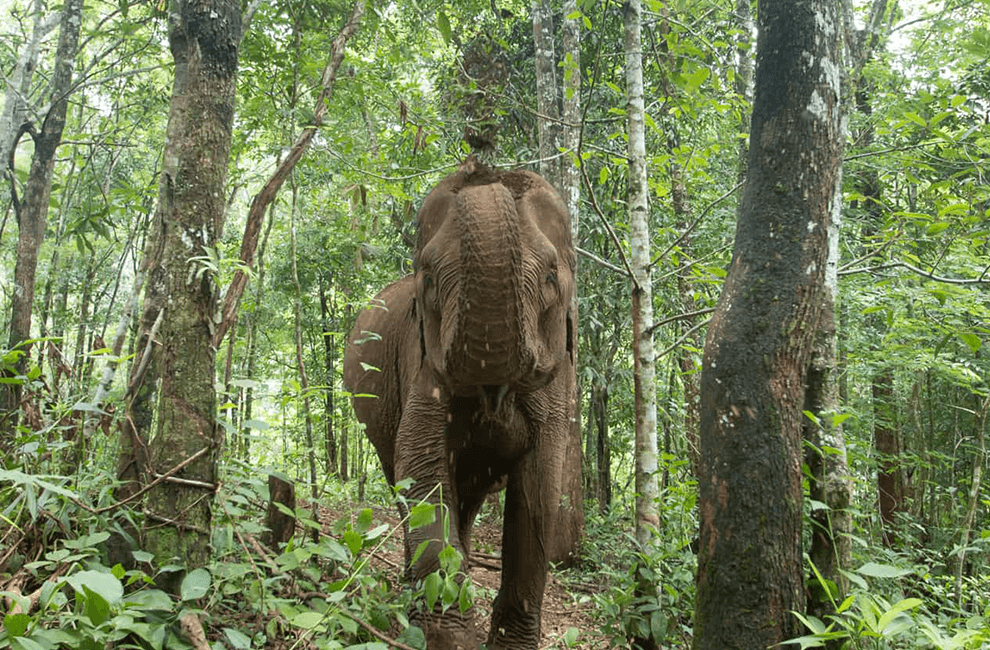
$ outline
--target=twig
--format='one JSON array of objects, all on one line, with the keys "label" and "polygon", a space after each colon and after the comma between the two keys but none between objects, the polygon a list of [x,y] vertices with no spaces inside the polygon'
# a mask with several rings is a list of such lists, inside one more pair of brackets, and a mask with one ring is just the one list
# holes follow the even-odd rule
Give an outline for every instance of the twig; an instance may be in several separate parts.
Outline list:
[{"label": "twig", "polygon": [[379,640],[399,650],[415,650],[414,648],[389,637],[373,626],[367,623],[350,612],[341,608],[340,612],[348,617],[373,636]]},{"label": "twig", "polygon": [[628,271],[609,262],[588,251],[576,246],[574,247],[577,253],[589,259],[606,268],[616,272],[624,276],[631,277]]},{"label": "twig", "polygon": [[650,265],[651,267],[656,265],[662,259],[675,247],[685,240],[708,214],[714,207],[734,193],[743,185],[745,181],[741,181],[718,197],[709,203],[683,233],[663,251],[654,258]]},{"label": "twig", "polygon": [[668,317],[655,323],[647,332],[652,335],[656,329],[668,323],[680,320],[684,320],[711,313],[715,311],[714,306],[709,308],[705,308],[691,312],[683,313]]},{"label": "twig", "polygon": [[977,285],[990,284],[990,280],[983,275],[979,278],[970,279],[956,278],[949,278],[936,275],[931,272],[923,270],[903,261],[898,261],[873,267],[867,267],[856,269],[843,269],[839,271],[839,275],[848,275],[885,270],[900,267],[904,268],[928,279],[938,282],[956,285]]},{"label": "twig", "polygon": [[656,355],[657,359],[664,356],[681,345],[684,341],[700,328],[707,326],[711,319],[709,318],[697,324],[686,332],[674,343]]}]

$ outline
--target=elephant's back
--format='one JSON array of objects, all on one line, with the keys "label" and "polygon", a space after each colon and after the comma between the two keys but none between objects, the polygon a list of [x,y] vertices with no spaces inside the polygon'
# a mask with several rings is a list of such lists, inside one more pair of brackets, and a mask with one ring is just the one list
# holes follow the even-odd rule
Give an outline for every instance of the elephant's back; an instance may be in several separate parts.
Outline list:
[{"label": "elephant's back", "polygon": [[407,276],[390,284],[379,292],[358,315],[350,335],[344,361],[344,385],[353,393],[367,392],[377,394],[373,389],[398,361],[394,356],[399,353],[403,338],[410,326],[415,324],[413,305],[415,293],[415,276]]}]

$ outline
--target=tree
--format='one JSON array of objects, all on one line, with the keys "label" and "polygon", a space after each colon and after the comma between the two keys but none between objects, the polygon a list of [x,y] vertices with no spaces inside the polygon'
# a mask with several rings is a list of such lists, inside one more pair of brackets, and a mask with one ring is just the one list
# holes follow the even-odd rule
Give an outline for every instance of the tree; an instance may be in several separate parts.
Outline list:
[{"label": "tree", "polygon": [[740,206],[732,262],[706,339],[701,390],[700,544],[693,647],[698,648],[765,648],[800,635],[792,611],[803,611],[801,437],[807,368],[821,316],[829,229],[841,163],[839,15],[833,3],[822,0],[799,4],[777,0],[761,3],[758,14],[757,70],[746,185]]},{"label": "tree", "polygon": [[648,218],[649,203],[646,166],[645,117],[641,39],[641,8],[638,0],[631,0],[623,6],[625,44],[629,179],[630,261],[633,270],[632,307],[635,402],[635,431],[636,539],[646,553],[650,551],[659,520],[655,510],[658,493],[657,476],[657,421],[655,363],[652,328],[653,322],[650,245]]},{"label": "tree", "polygon": [[[50,104],[38,131],[33,124],[18,125],[8,153],[12,153],[17,144],[18,136],[25,131],[30,132],[35,148],[22,206],[14,201],[18,227],[17,253],[14,280],[16,287],[11,300],[11,316],[8,346],[12,350],[31,338],[31,325],[39,251],[44,239],[57,150],[61,142],[66,120],[66,113],[73,86],[73,72],[82,21],[83,0],[67,0],[61,15],[59,37],[49,95]],[[17,423],[18,410],[21,405],[21,383],[15,382],[3,385],[0,395],[0,428],[4,435],[10,435]],[[17,365],[18,374],[23,374],[26,367],[28,347],[21,347],[22,355]],[[13,118],[24,112],[16,106],[19,98],[14,97]],[[6,149],[7,141],[0,148]]]},{"label": "tree", "polygon": [[[145,502],[145,532],[147,547],[164,564],[177,557],[187,569],[209,563],[213,495],[216,490],[217,460],[221,444],[216,415],[214,316],[217,312],[216,242],[223,225],[226,182],[234,114],[235,82],[242,25],[239,3],[228,0],[178,0],[169,10],[169,45],[176,65],[158,199],[164,315],[161,333],[161,404],[156,432],[149,445],[148,471],[155,478]],[[176,592],[185,571],[165,575],[163,587]]]}]

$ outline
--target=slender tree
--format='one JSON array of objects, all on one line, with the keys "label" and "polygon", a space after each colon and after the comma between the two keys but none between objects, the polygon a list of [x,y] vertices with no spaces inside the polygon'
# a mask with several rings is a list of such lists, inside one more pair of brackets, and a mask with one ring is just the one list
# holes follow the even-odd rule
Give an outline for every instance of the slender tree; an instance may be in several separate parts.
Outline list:
[{"label": "slender tree", "polygon": [[791,612],[804,610],[802,547],[801,435],[807,370],[822,311],[829,225],[832,217],[842,155],[839,23],[838,7],[826,0],[798,3],[782,0],[768,0],[759,6],[755,93],[745,191],[739,209],[733,258],[706,340],[701,391],[700,545],[693,648],[767,648],[799,635],[799,624]]},{"label": "slender tree", "polygon": [[645,135],[645,114],[641,41],[641,8],[639,0],[631,0],[623,6],[625,42],[625,58],[629,175],[628,181],[631,265],[633,273],[632,306],[635,400],[635,441],[636,539],[647,553],[654,545],[653,539],[659,522],[655,503],[658,496],[657,471],[657,413],[655,379],[655,355],[652,332],[653,320],[648,196]]},{"label": "slender tree", "polygon": [[[50,84],[50,104],[38,129],[34,124],[18,125],[18,134],[26,130],[34,141],[34,152],[22,204],[14,204],[18,227],[14,282],[16,287],[11,300],[11,317],[8,341],[9,350],[19,346],[31,337],[31,326],[39,251],[44,240],[57,150],[61,143],[69,100],[73,87],[73,74],[82,22],[83,0],[67,0],[62,11],[53,73]],[[17,423],[21,399],[21,383],[3,384],[0,394],[0,431],[11,432]],[[18,372],[22,373],[26,369],[27,349],[22,347],[23,354],[18,362]],[[23,114],[24,108],[15,101],[12,118]],[[19,135],[14,135],[8,154],[16,147]],[[8,147],[6,141],[0,148]]]}]

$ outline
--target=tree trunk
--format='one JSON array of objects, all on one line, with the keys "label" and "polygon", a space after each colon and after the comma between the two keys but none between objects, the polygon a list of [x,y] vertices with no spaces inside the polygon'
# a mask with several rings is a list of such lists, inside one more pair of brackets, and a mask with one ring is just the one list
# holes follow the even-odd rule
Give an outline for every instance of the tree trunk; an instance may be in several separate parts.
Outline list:
[{"label": "tree trunk", "polygon": [[21,49],[13,71],[9,73],[9,78],[4,95],[3,111],[0,115],[0,181],[6,183],[12,153],[22,134],[21,128],[27,121],[29,108],[24,99],[31,95],[30,91],[42,41],[47,34],[58,25],[61,14],[57,12],[44,16],[45,4],[44,0],[34,0],[31,11],[32,17],[32,29],[31,36]]},{"label": "tree trunk", "polygon": [[[657,511],[658,485],[657,415],[651,272],[651,256],[645,134],[645,114],[641,41],[641,6],[639,0],[629,0],[623,6],[629,173],[628,184],[630,262],[633,275],[632,298],[634,396],[635,426],[635,536],[641,552],[648,558],[654,554],[659,523]],[[646,583],[645,572],[640,570],[637,591],[642,595],[656,597],[660,585]],[[634,647],[645,649],[658,648],[659,640],[651,635],[633,640]]]},{"label": "tree trunk", "polygon": [[[316,508],[318,496],[318,488],[313,430],[309,394],[309,383],[304,358],[304,353],[302,337],[302,291],[299,279],[297,264],[297,248],[296,225],[297,187],[292,181],[292,195],[290,211],[290,231],[291,263],[293,283],[295,289],[294,304],[295,350],[302,401],[308,461],[310,476],[311,495],[314,509]],[[314,510],[314,520],[316,514]]]},{"label": "tree trunk", "polygon": [[[737,96],[747,106],[752,100],[751,84],[753,73],[752,36],[754,29],[751,6],[752,0],[736,0],[735,25],[737,30],[736,45],[736,55],[737,63],[735,73],[734,89]],[[737,176],[738,182],[744,182],[747,172],[746,165],[748,157],[748,146],[746,138],[740,138],[738,143],[739,157]],[[746,133],[750,125],[750,111],[743,108],[740,112],[740,133]]]},{"label": "tree trunk", "polygon": [[607,513],[610,509],[612,493],[610,466],[611,461],[610,452],[608,411],[609,391],[607,384],[593,388],[592,395],[592,416],[594,421],[596,434],[595,439],[595,449],[597,482],[597,498],[600,512]]},{"label": "tree trunk", "polygon": [[[37,133],[33,132],[34,152],[22,204],[15,207],[18,229],[14,278],[15,289],[11,298],[11,318],[7,349],[12,350],[20,346],[23,353],[16,366],[17,374],[23,374],[27,367],[30,346],[22,346],[23,342],[31,338],[31,325],[38,258],[45,233],[56,151],[61,141],[65,125],[68,102],[72,91],[73,73],[82,19],[83,0],[66,0],[61,16],[59,36],[49,94],[51,104]],[[11,441],[17,424],[22,390],[20,382],[0,386],[0,431],[7,440],[0,440],[0,444]],[[17,141],[16,136],[10,144],[11,152]],[[15,114],[22,114],[15,105]]]},{"label": "tree trunk", "polygon": [[[158,201],[162,227],[165,312],[161,345],[161,409],[156,433],[149,446],[151,470],[158,478],[181,466],[181,476],[167,476],[148,491],[145,503],[145,546],[164,564],[179,556],[187,569],[209,563],[212,508],[221,438],[218,431],[213,334],[217,309],[217,289],[213,270],[203,260],[215,246],[225,210],[224,200],[232,131],[241,22],[239,4],[230,0],[179,0],[169,15],[169,41],[176,67]],[[185,571],[167,574],[159,585],[175,594]]]},{"label": "tree trunk", "polygon": [[[584,527],[580,386],[575,386],[572,425],[564,452],[560,506],[554,515],[553,534],[546,549],[548,561],[567,564],[573,561]],[[540,124],[546,127],[541,133],[541,159],[545,146],[556,154],[556,140],[544,141],[544,137],[555,138],[559,133],[561,142],[576,158],[580,137],[580,23],[578,19],[566,19],[570,13],[565,6],[563,29],[565,62],[564,83],[564,120],[566,124],[562,130],[548,120],[540,119]],[[580,180],[579,169],[570,156],[554,161],[547,170],[557,175],[547,177],[559,190],[566,203],[571,221],[572,241],[578,242],[579,221]],[[536,34],[536,23],[534,17],[534,35],[537,39],[538,50],[545,45],[540,39],[549,38],[550,54],[552,58],[552,18],[549,11],[544,11],[539,35]],[[553,94],[552,115],[556,115],[556,87],[555,76],[552,69],[541,86],[538,82],[538,95]],[[578,327],[571,331],[574,367],[578,364]],[[571,305],[572,321],[578,323],[578,298],[575,290]],[[575,268],[574,283],[578,286],[578,269]]]},{"label": "tree trunk", "polygon": [[655,357],[652,334],[653,314],[650,257],[650,237],[648,221],[648,197],[645,138],[645,119],[641,41],[641,8],[638,0],[631,0],[623,6],[625,42],[625,64],[628,126],[630,250],[630,260],[633,272],[632,305],[635,407],[635,439],[636,539],[645,552],[650,552],[659,521],[655,508],[658,495],[657,476],[657,435]]},{"label": "tree trunk", "polygon": [[328,284],[332,284],[332,275],[329,279],[327,274],[321,272],[319,284],[322,332],[321,336],[324,346],[325,380],[325,462],[326,472],[330,475],[337,474],[337,445],[334,426],[335,414],[334,396],[336,380],[336,368],[335,337],[332,329],[336,323],[335,300],[332,304],[328,297]]},{"label": "tree trunk", "polygon": [[874,444],[877,455],[877,484],[882,537],[885,546],[890,547],[896,543],[896,514],[904,509],[904,493],[899,460],[900,444],[895,418],[893,380],[892,370],[886,370],[874,375],[871,386],[873,406]]},{"label": "tree trunk", "polygon": [[800,635],[800,626],[792,611],[803,612],[801,441],[806,374],[821,316],[830,222],[833,212],[842,154],[838,9],[829,0],[813,0],[801,4],[780,0],[768,0],[760,4],[755,95],[746,186],[740,207],[732,262],[706,339],[701,392],[700,545],[693,648],[766,648]]},{"label": "tree trunk", "polygon": [[838,296],[839,230],[842,202],[840,182],[836,184],[837,195],[833,203],[833,217],[828,230],[828,252],[820,327],[808,372],[805,409],[817,417],[817,424],[806,417],[804,437],[810,444],[806,454],[810,476],[810,498],[823,506],[811,511],[812,539],[809,557],[819,574],[828,581],[829,594],[821,591],[816,576],[809,576],[808,612],[824,620],[844,598],[848,590],[848,582],[842,571],[851,569],[852,553],[851,546],[852,520],[850,508],[852,497],[852,482],[847,459],[845,441],[840,421],[836,419],[840,406],[838,374],[837,335],[835,320],[835,307]]},{"label": "tree trunk", "polygon": [[956,608],[958,612],[963,612],[963,579],[965,572],[967,551],[977,509],[979,505],[983,465],[985,461],[986,452],[984,431],[987,411],[990,406],[990,397],[986,397],[975,412],[974,423],[974,434],[976,438],[976,450],[973,457],[973,465],[971,473],[967,507],[960,533],[959,551],[955,574],[955,586]]},{"label": "tree trunk", "polygon": [[561,178],[558,154],[558,120],[559,116],[556,72],[557,64],[554,45],[553,14],[549,0],[532,0],[532,17],[535,52],[537,111],[537,124],[539,140],[539,173],[560,191]]}]

